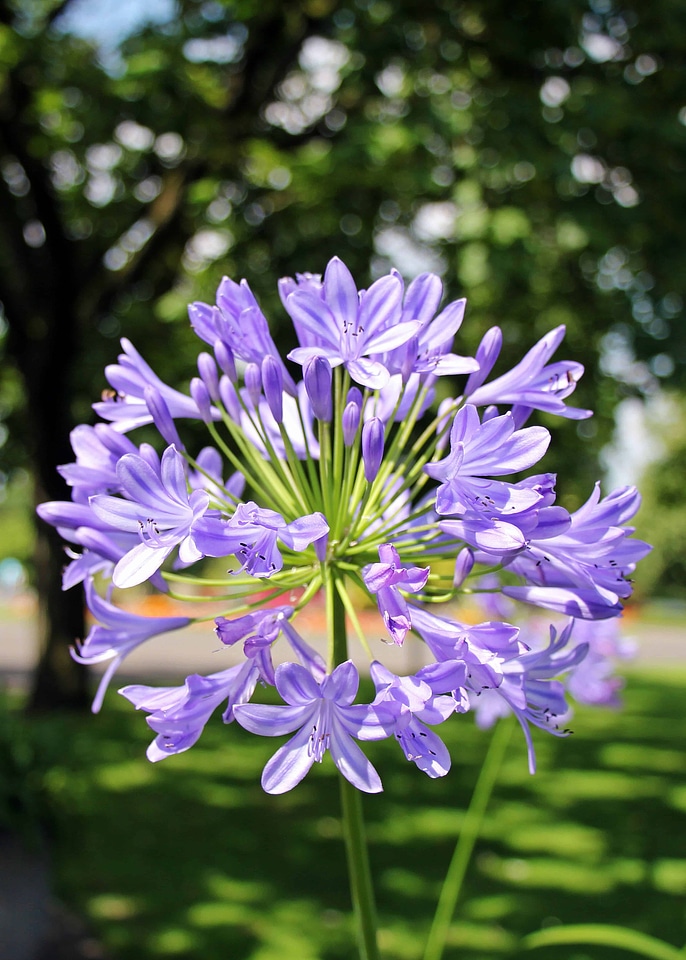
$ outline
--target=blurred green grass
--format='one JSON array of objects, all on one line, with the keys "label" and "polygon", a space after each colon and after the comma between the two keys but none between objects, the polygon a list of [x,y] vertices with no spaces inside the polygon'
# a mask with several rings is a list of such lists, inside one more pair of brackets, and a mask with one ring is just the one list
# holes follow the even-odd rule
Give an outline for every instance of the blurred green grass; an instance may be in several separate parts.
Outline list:
[{"label": "blurred green grass", "polygon": [[[54,811],[54,878],[57,895],[86,917],[117,960],[156,960],[163,957],[203,960],[341,960],[354,957],[346,874],[340,833],[336,774],[328,758],[294,791],[282,797],[267,797],[258,785],[262,766],[282,740],[257,739],[236,726],[210,722],[199,744],[187,753],[152,766],[143,755],[150,734],[142,716],[112,694],[99,717],[46,717],[23,720],[34,739],[50,743],[52,758],[43,780]],[[605,922],[624,924],[679,945],[686,939],[686,671],[671,669],[667,675],[631,675],[622,712],[578,709],[573,722],[574,735],[563,741],[541,734],[536,737],[540,773],[528,776],[523,739],[515,732],[468,876],[445,959],[468,960],[516,956],[519,936],[558,923]],[[436,899],[489,737],[475,729],[470,717],[456,717],[441,729],[454,759],[450,776],[431,782],[404,760],[394,741],[366,746],[386,786],[384,795],[364,798],[379,905],[382,953],[387,960],[412,960],[420,956]],[[609,948],[554,948],[527,953],[535,960],[609,960],[625,955]]]}]

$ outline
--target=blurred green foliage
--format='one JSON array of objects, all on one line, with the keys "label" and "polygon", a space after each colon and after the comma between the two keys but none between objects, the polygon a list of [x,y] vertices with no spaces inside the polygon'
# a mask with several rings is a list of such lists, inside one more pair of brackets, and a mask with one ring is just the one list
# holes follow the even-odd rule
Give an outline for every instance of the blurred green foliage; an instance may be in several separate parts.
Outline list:
[{"label": "blurred green foliage", "polygon": [[641,481],[643,504],[637,520],[638,534],[655,546],[653,552],[642,561],[638,582],[641,597],[653,595],[683,599],[686,582],[686,490],[684,480],[686,476],[686,402],[681,394],[670,393],[666,395],[654,412],[649,424],[658,443],[657,460],[648,467]]},{"label": "blurred green foliage", "polygon": [[61,760],[61,734],[53,727],[33,726],[17,712],[15,699],[0,686],[0,833],[7,831],[19,837],[29,846],[41,846],[54,829],[60,802],[48,786],[49,773]]},{"label": "blurred green foliage", "polygon": [[[103,713],[91,724],[70,716],[31,719],[31,737],[40,741],[48,728],[59,735],[60,749],[44,780],[58,811],[54,860],[58,894],[88,918],[105,944],[120,960],[150,960],[162,956],[209,960],[334,960],[349,957],[352,931],[338,808],[337,773],[327,757],[293,793],[271,798],[259,786],[260,769],[281,741],[258,738],[214,718],[193,750],[156,765],[148,764],[143,751],[152,734],[141,717],[112,694]],[[686,761],[682,748],[686,727],[682,672],[671,669],[667,677],[631,675],[623,712],[580,709],[573,720],[574,736],[562,741],[536,731],[539,773],[529,776],[523,740],[516,730],[491,803],[450,934],[446,959],[481,960],[517,955],[518,938],[535,930],[561,923],[613,921],[678,944],[685,940],[686,844]],[[381,947],[387,960],[413,960],[421,954],[438,893],[486,748],[489,733],[477,730],[468,717],[456,716],[441,729],[455,761],[447,778],[432,782],[402,758],[394,741],[369,745],[370,756],[382,775],[386,793],[363,798],[379,902]],[[591,956],[596,960],[615,960],[615,949],[539,949],[540,960]]]}]

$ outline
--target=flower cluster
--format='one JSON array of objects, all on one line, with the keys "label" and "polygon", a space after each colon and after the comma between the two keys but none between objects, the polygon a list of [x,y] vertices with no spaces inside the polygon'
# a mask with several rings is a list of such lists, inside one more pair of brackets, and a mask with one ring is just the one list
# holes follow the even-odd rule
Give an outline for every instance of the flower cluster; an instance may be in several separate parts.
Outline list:
[{"label": "flower cluster", "polygon": [[[571,514],[556,503],[556,476],[546,472],[518,478],[541,461],[551,440],[545,427],[525,425],[534,410],[580,420],[591,413],[565,404],[583,370],[578,363],[550,360],[565,333],[562,326],[547,335],[510,371],[489,381],[503,342],[499,328],[488,330],[473,359],[452,351],[466,305],[462,299],[439,310],[443,287],[437,275],[423,274],[406,286],[396,270],[359,292],[347,266],[334,257],[322,278],[308,274],[280,281],[279,292],[299,342],[285,359],[279,354],[262,311],[246,282],[221,281],[215,305],[194,302],[189,311],[192,328],[208,347],[200,352],[187,395],[165,385],[126,339],[118,362],[105,370],[111,388],[94,407],[103,422],[73,431],[74,462],[61,468],[73,500],[42,504],[38,513],[70,543],[63,587],[85,582],[88,605],[98,622],[73,654],[82,664],[110,661],[93,706],[98,709],[111,676],[129,652],[152,636],[188,625],[190,617],[142,617],[115,606],[111,587],[128,588],[147,582],[174,597],[184,583],[197,587],[206,558],[220,558],[231,606],[215,620],[216,635],[225,646],[243,645],[243,661],[207,676],[191,675],[178,687],[127,686],[120,692],[142,711],[156,736],[147,753],[155,761],[193,746],[214,710],[259,736],[291,735],[263,770],[262,787],[271,794],[290,790],[328,751],[342,775],[363,792],[381,791],[380,777],[357,742],[395,737],[406,757],[431,778],[450,770],[450,754],[434,728],[473,709],[482,724],[512,712],[525,730],[531,771],[535,764],[531,726],[563,736],[566,685],[593,683],[597,701],[615,696],[600,648],[595,649],[593,623],[618,616],[631,589],[629,576],[648,549],[627,524],[640,505],[637,490],[625,487],[603,498],[597,486],[581,509]],[[549,642],[531,642],[520,627],[499,616],[477,624],[453,618],[460,597],[482,590],[567,617],[563,624],[546,625]],[[374,596],[391,645],[421,644],[426,665],[410,676],[397,676],[382,663],[384,646],[371,650],[359,625],[351,590]],[[298,615],[320,591],[325,594],[329,623],[326,659],[304,640],[296,626]],[[376,694],[371,702],[356,704],[359,676],[346,648],[345,620],[350,619],[367,651]],[[204,421],[212,443],[193,453],[182,440],[187,419]],[[127,435],[152,423],[161,436],[160,451]],[[461,394],[436,405],[437,378],[451,385],[462,382]],[[254,703],[255,690],[271,686],[281,702]],[[578,672],[590,646],[593,670]]]}]

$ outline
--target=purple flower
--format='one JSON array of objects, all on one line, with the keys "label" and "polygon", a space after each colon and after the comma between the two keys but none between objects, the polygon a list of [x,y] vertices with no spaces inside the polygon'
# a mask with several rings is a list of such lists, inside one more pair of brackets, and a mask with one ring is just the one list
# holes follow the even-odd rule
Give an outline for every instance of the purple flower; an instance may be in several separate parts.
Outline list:
[{"label": "purple flower", "polygon": [[[534,748],[529,723],[560,737],[567,736],[570,731],[559,727],[558,719],[568,714],[569,709],[565,699],[565,691],[561,682],[555,678],[580,663],[587,653],[587,644],[581,644],[568,650],[564,650],[569,640],[573,624],[572,620],[558,636],[554,627],[550,625],[550,643],[544,650],[526,653],[516,658],[504,660],[502,664],[502,680],[496,688],[492,688],[484,699],[482,708],[480,700],[477,709],[482,715],[476,717],[481,726],[488,726],[502,714],[502,705],[492,706],[497,695],[514,714],[522,727],[527,743],[530,773],[535,773],[536,763]],[[483,690],[475,690],[474,694],[481,697]]]},{"label": "purple flower", "polygon": [[168,386],[159,378],[127,339],[123,338],[121,343],[124,353],[119,356],[119,364],[106,366],[105,374],[115,394],[110,396],[111,391],[103,393],[103,401],[93,404],[93,408],[102,418],[113,422],[117,431],[125,433],[135,428],[152,422],[153,417],[144,396],[146,386],[154,387],[162,397],[172,418],[202,418],[193,399]]},{"label": "purple flower", "polygon": [[423,668],[413,676],[398,677],[377,661],[371,664],[370,671],[377,693],[374,704],[393,704],[398,711],[393,734],[400,745],[407,759],[413,762],[431,778],[445,776],[450,770],[451,762],[449,753],[444,743],[426,724],[440,724],[456,711],[465,712],[470,706],[464,686],[466,671],[466,664],[457,662],[434,664]]},{"label": "purple flower", "polygon": [[441,515],[457,515],[459,519],[440,522],[443,531],[489,553],[500,555],[524,548],[525,534],[519,521],[534,507],[544,505],[544,496],[535,483],[526,481],[514,484],[489,478],[517,472],[530,466],[544,455],[550,440],[549,432],[540,426],[517,430],[511,413],[489,419],[481,424],[475,406],[467,405],[456,414],[450,433],[450,453],[442,461],[427,464],[424,469],[428,475],[441,482],[436,495],[436,511]]},{"label": "purple flower", "polygon": [[[109,523],[102,520],[94,513],[90,503],[66,501],[50,501],[39,505],[36,510],[41,519],[55,527],[63,538],[71,543],[83,548],[83,553],[78,553],[69,546],[65,551],[71,561],[63,571],[63,590],[68,589],[98,573],[110,578],[114,565],[139,542],[138,534],[113,530]],[[157,577],[153,580],[158,589],[165,590],[164,581]],[[118,489],[119,483],[115,473],[112,486]]]},{"label": "purple flower", "polygon": [[314,355],[307,360],[303,367],[303,377],[306,389],[314,415],[319,421],[328,422],[332,419],[332,398],[331,394],[332,378],[332,372],[331,365],[325,357]]},{"label": "purple flower", "polygon": [[[261,365],[265,356],[272,356],[282,369],[284,386],[288,393],[295,395],[295,386],[272,339],[267,322],[246,280],[241,280],[240,285],[224,276],[217,291],[217,307],[200,302],[191,303],[188,311],[191,324],[196,334],[206,342],[214,346],[217,340],[229,348],[231,355],[245,362]],[[223,368],[225,358],[223,354],[218,358]]]},{"label": "purple flower", "polygon": [[471,547],[480,552],[478,559],[482,562],[491,563],[496,559],[506,563],[521,552],[534,532],[541,539],[557,536],[565,532],[571,523],[569,514],[563,507],[554,506],[556,477],[552,473],[532,476],[515,484],[507,484],[511,497],[522,494],[539,497],[529,505],[506,514],[506,519],[498,512],[496,499],[492,504],[486,496],[478,506],[472,506],[459,519],[441,520],[439,526],[445,533],[466,541]]},{"label": "purple flower", "polygon": [[276,423],[280,425],[283,421],[283,372],[280,365],[273,356],[268,355],[263,359],[261,372],[265,398],[270,411]]},{"label": "purple flower", "polygon": [[376,478],[382,462],[384,449],[385,431],[383,422],[378,417],[373,417],[364,422],[362,429],[361,445],[365,479],[370,483]]},{"label": "purple flower", "polygon": [[354,382],[374,389],[384,386],[389,380],[389,371],[380,361],[371,358],[369,354],[380,354],[406,343],[418,331],[420,324],[416,321],[401,321],[402,280],[397,276],[392,275],[380,278],[370,288],[359,295],[354,280],[347,267],[335,256],[327,265],[321,294],[301,285],[287,297],[286,308],[299,329],[303,328],[313,335],[313,343],[302,345],[289,353],[288,358],[303,365],[313,356],[325,356],[333,367],[344,363]]},{"label": "purple flower", "polygon": [[301,517],[289,523],[276,511],[258,507],[254,501],[238,505],[234,513],[227,521],[209,513],[194,526],[194,537],[203,555],[219,557],[235,554],[243,570],[254,577],[268,577],[283,568],[283,560],[277,545],[279,541],[292,550],[300,552],[329,532],[329,527],[322,513],[315,513]]},{"label": "purple flower", "polygon": [[489,621],[474,625],[468,625],[437,615],[418,607],[412,606],[413,630],[420,635],[438,661],[443,662],[457,661],[466,665],[466,677],[465,684],[469,689],[478,693],[499,686],[503,677],[503,664],[520,656],[529,649],[521,640],[519,628],[511,624],[497,621]]},{"label": "purple flower", "polygon": [[575,620],[571,638],[576,645],[583,643],[588,644],[588,652],[585,658],[571,670],[566,682],[567,691],[579,703],[617,708],[621,706],[621,699],[619,693],[624,684],[623,679],[614,673],[618,660],[629,660],[636,654],[636,644],[621,635],[618,619],[607,619],[599,622]]},{"label": "purple flower", "polygon": [[597,483],[589,500],[571,516],[567,530],[554,536],[541,537],[537,529],[532,530],[525,550],[508,562],[508,568],[528,581],[526,586],[505,586],[502,591],[508,596],[583,619],[601,619],[620,615],[622,608],[620,600],[631,595],[632,587],[627,577],[634,571],[637,562],[651,550],[644,541],[628,539],[634,528],[623,526],[636,512],[640,504],[640,496],[634,487],[621,488],[600,499],[600,487]]},{"label": "purple flower", "polygon": [[232,722],[236,706],[249,700],[260,677],[259,669],[253,660],[248,660],[241,664],[208,676],[194,675],[187,677],[184,686],[159,688],[141,685],[129,685],[118,691],[138,708],[148,712],[147,723],[158,734],[147,750],[148,759],[155,762],[174,754],[184,752],[196,743],[211,715],[220,704],[229,700],[222,716],[225,723]]},{"label": "purple flower", "polygon": [[514,473],[530,467],[544,455],[550,442],[550,433],[544,427],[531,427],[517,430],[511,413],[481,423],[476,408],[469,403],[459,410],[455,417],[450,434],[450,454],[440,462],[427,464],[424,471],[434,479],[441,481],[436,497],[436,509],[439,514],[462,514],[472,509],[484,506],[501,514],[525,509],[540,500],[540,495],[531,489],[501,482],[495,483],[484,478]]},{"label": "purple flower", "polygon": [[276,669],[276,688],[286,704],[276,705],[243,704],[235,707],[234,714],[237,721],[251,732],[265,736],[277,736],[298,731],[270,760],[263,771],[262,784],[265,791],[272,794],[281,794],[295,787],[304,777],[315,762],[321,762],[327,750],[342,775],[359,790],[370,793],[381,792],[382,786],[378,774],[353,739],[375,740],[387,737],[393,724],[392,715],[368,705],[353,705],[359,683],[358,672],[351,660],[338,666],[319,684],[304,667],[294,663],[283,663]]},{"label": "purple flower", "polygon": [[[454,337],[463,320],[466,304],[465,298],[449,303],[438,316],[434,316],[442,295],[442,284],[438,276],[426,272],[412,280],[405,295],[401,320],[405,322],[416,320],[421,325],[414,336],[404,344],[385,354],[383,362],[391,373],[400,373],[406,382],[411,373],[436,376],[470,374],[478,369],[478,362],[472,358],[459,356],[450,352]],[[400,277],[395,270],[391,274]]]},{"label": "purple flower", "polygon": [[382,544],[378,549],[380,562],[370,564],[363,568],[362,575],[365,584],[370,593],[377,595],[377,603],[385,625],[394,642],[400,646],[403,642],[406,634],[411,628],[411,621],[409,607],[399,590],[416,594],[424,588],[428,579],[430,568],[403,567],[398,552],[392,544]]},{"label": "purple flower", "polygon": [[72,488],[73,499],[82,502],[87,502],[88,497],[97,493],[117,493],[118,489],[115,471],[118,460],[126,453],[138,453],[138,449],[130,440],[113,429],[109,424],[99,423],[94,426],[82,424],[73,429],[70,434],[70,442],[76,458],[76,462],[58,467],[58,471]]},{"label": "purple flower", "polygon": [[300,661],[317,680],[322,681],[326,674],[325,664],[322,658],[297,632],[289,621],[295,611],[289,605],[276,608],[257,610],[242,616],[231,619],[219,616],[215,621],[215,631],[221,642],[230,646],[243,640],[243,650],[246,657],[256,659],[263,679],[272,686],[275,681],[275,674],[270,650],[281,634],[283,634]]},{"label": "purple flower", "polygon": [[481,385],[497,359],[502,340],[498,328],[487,333],[476,357],[481,362],[481,370],[468,382],[465,394],[471,403],[480,406],[494,404],[516,404],[518,409],[513,411],[518,426],[524,422],[531,410],[535,409],[573,419],[584,419],[592,415],[592,411],[564,406],[563,402],[573,391],[584,370],[581,364],[570,361],[547,363],[565,336],[565,326],[561,325],[548,333],[532,348],[520,362],[507,373],[487,384]]},{"label": "purple flower", "polygon": [[344,442],[347,447],[351,447],[354,443],[358,430],[361,417],[361,401],[355,396],[349,396],[352,392],[350,390],[347,402],[342,415],[342,425]]},{"label": "purple flower", "polygon": [[129,587],[142,583],[156,572],[175,547],[179,545],[179,558],[182,563],[191,563],[204,556],[193,540],[192,528],[209,507],[209,495],[203,490],[194,490],[189,497],[183,459],[173,445],[165,449],[159,470],[155,470],[143,457],[132,454],[124,455],[117,464],[117,476],[120,487],[128,499],[106,496],[96,496],[91,499],[91,506],[96,516],[115,529],[138,534],[139,542],[120,559],[114,569],[113,581],[116,586]]},{"label": "purple flower", "polygon": [[126,656],[133,650],[151,637],[187,626],[192,620],[188,617],[145,617],[121,609],[99,596],[93,585],[92,579],[87,579],[85,586],[87,604],[90,611],[100,622],[92,627],[85,640],[72,653],[73,658],[80,663],[88,665],[108,660],[112,661],[103,675],[98,687],[92,706],[93,713],[99,712],[110,679]]}]

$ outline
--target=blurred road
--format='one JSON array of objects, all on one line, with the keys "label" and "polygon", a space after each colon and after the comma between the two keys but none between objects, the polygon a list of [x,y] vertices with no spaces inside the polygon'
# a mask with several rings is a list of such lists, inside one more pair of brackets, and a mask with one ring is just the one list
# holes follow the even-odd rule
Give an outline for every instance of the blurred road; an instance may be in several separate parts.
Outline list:
[{"label": "blurred road", "polygon": [[[177,683],[190,673],[212,673],[238,662],[242,657],[242,644],[230,649],[216,639],[211,621],[153,638],[131,653],[118,672],[115,684],[132,681],[147,682],[158,680]],[[35,601],[27,594],[0,602],[0,680],[22,686],[31,674],[38,657],[38,633]],[[686,620],[673,615],[665,622],[653,622],[643,617],[630,616],[622,624],[622,632],[628,638],[636,641],[637,651],[634,662],[644,668],[686,665]],[[401,648],[381,641],[384,632],[377,611],[369,610],[360,613],[361,622],[372,651],[390,668],[400,673],[411,673],[422,665],[422,644],[409,642]],[[316,648],[325,653],[325,623],[323,610],[315,604],[313,610],[299,615],[298,623],[304,635]],[[149,597],[139,601],[135,611],[149,615],[179,614],[178,608],[159,609],[156,605],[165,598]],[[354,635],[351,640],[352,657],[362,664],[368,663],[368,657]],[[90,668],[96,673],[103,671],[107,664]],[[208,616],[219,611],[206,608],[202,611]]]}]

